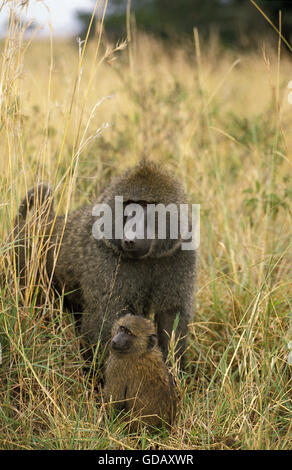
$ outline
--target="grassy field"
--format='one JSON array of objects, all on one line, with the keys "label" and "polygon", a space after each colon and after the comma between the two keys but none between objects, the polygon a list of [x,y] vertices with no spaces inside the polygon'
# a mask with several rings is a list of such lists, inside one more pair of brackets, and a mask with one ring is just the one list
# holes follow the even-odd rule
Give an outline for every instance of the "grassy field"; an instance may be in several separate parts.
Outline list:
[{"label": "grassy field", "polygon": [[[292,240],[291,236],[292,164],[292,105],[288,103],[288,83],[292,78],[291,54],[276,46],[264,45],[260,38],[253,52],[228,51],[221,48],[215,35],[206,45],[197,34],[183,45],[166,45],[148,36],[132,32],[131,43],[112,45],[98,35],[88,44],[78,44],[74,41],[27,41],[16,23],[12,21],[6,41],[1,42],[0,99],[1,196],[0,211],[1,265],[2,285],[0,293],[0,337],[2,352],[0,371],[0,449],[292,449],[291,367],[288,363],[288,343],[292,338]],[[192,202],[201,204],[201,229],[200,258],[194,317],[189,327],[190,337],[186,373],[179,373],[173,365],[180,396],[176,423],[171,432],[130,434],[119,421],[106,419],[105,404],[82,369],[83,364],[72,316],[63,310],[61,299],[49,300],[41,307],[36,306],[30,284],[23,292],[18,287],[13,246],[9,239],[18,205],[35,180],[50,182],[54,189],[58,214],[64,214],[94,198],[113,176],[138,162],[143,152],[179,177],[184,183]]]}]

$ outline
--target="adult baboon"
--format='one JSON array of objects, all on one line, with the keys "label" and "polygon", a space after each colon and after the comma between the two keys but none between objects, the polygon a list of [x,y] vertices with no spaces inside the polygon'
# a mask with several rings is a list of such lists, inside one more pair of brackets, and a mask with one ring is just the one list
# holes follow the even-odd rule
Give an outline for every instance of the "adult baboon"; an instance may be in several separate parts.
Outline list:
[{"label": "adult baboon", "polygon": [[[171,425],[174,421],[176,409],[176,393],[173,380],[163,360],[161,351],[157,345],[157,339],[154,326],[151,321],[139,316],[127,314],[115,322],[112,331],[111,352],[106,364],[105,375],[104,397],[106,401],[110,402],[116,411],[124,410],[129,413],[130,426],[132,430],[136,430],[140,420],[143,424],[160,427],[164,424]],[[135,418],[139,419],[138,423]]]},{"label": "adult baboon", "polygon": [[[182,240],[180,234],[171,238],[168,219],[165,239],[160,239],[155,230],[154,239],[132,239],[129,235],[126,226],[130,219],[127,209],[133,202],[142,206],[142,211],[136,224],[144,223],[147,205],[160,203],[164,206],[186,204],[186,196],[179,182],[171,175],[152,162],[142,162],[118,178],[105,189],[96,203],[82,208],[68,215],[66,219],[61,215],[54,220],[51,241],[52,248],[47,255],[47,269],[49,277],[52,273],[56,288],[66,293],[66,303],[74,313],[81,314],[81,331],[88,345],[93,346],[100,343],[103,347],[110,338],[113,323],[118,316],[130,312],[147,317],[153,311],[158,332],[158,342],[166,359],[169,341],[173,328],[174,321],[179,314],[176,331],[177,345],[177,357],[182,356],[186,348],[187,326],[193,316],[193,299],[196,257],[195,250],[182,250]],[[112,211],[111,228],[113,237],[97,239],[94,235],[94,225],[97,219],[94,215],[97,203],[103,207],[109,207]],[[123,226],[124,230],[119,239],[116,235],[118,215],[115,196],[123,197],[122,212],[124,209]],[[146,233],[147,222],[143,227]],[[49,223],[48,232],[52,229]]]}]

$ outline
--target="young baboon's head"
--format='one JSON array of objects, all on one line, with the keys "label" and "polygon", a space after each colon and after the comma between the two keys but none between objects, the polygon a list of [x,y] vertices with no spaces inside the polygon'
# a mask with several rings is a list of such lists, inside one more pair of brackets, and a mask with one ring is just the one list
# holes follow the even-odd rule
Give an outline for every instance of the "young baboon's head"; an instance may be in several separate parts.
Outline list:
[{"label": "young baboon's head", "polygon": [[128,314],[115,321],[112,331],[111,349],[113,353],[121,355],[127,355],[131,354],[138,355],[142,355],[152,350],[157,343],[157,338],[154,326],[151,321],[144,318],[144,317]]}]

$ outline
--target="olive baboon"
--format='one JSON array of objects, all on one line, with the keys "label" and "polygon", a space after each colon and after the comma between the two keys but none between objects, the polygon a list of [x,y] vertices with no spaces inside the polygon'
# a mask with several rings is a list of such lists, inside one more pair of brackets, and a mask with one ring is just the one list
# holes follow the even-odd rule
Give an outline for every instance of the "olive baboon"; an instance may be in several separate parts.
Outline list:
[{"label": "olive baboon", "polygon": [[[115,204],[115,196],[123,196],[123,210],[133,203],[140,204],[145,214],[147,204],[179,205],[187,203],[185,193],[177,180],[154,163],[144,161],[127,171],[102,192],[97,203],[106,204],[112,209],[112,238],[96,239],[93,235],[93,226],[96,219],[92,214],[96,203],[82,208],[65,217],[59,216],[53,221],[51,241],[52,249],[48,252],[46,265],[49,278],[53,272],[54,284],[60,292],[66,292],[65,301],[73,312],[80,315],[81,332],[89,346],[100,344],[104,346],[110,338],[112,325],[118,316],[130,312],[147,317],[150,313],[154,312],[158,335],[158,342],[165,359],[175,319],[179,314],[179,319],[175,333],[177,340],[177,359],[183,356],[186,348],[187,326],[193,316],[193,299],[196,259],[196,250],[181,250],[181,235],[171,238],[168,229],[166,239],[131,239],[125,231],[120,239],[115,236],[116,221]],[[50,214],[47,232],[51,231],[52,209],[50,204]],[[23,270],[26,262],[20,258],[20,264]],[[124,216],[124,228],[129,217]],[[18,217],[17,224],[24,224]],[[27,197],[22,204],[27,205]]]},{"label": "olive baboon", "polygon": [[138,425],[137,421],[132,419],[137,418],[144,424],[161,428],[162,424],[171,425],[174,421],[176,409],[176,392],[172,377],[168,371],[163,359],[161,351],[157,345],[157,339],[155,329],[151,321],[139,316],[128,314],[115,321],[112,331],[111,351],[106,364],[105,375],[104,397],[106,401],[110,401],[115,410],[129,412],[130,426],[132,430],[137,429]]}]

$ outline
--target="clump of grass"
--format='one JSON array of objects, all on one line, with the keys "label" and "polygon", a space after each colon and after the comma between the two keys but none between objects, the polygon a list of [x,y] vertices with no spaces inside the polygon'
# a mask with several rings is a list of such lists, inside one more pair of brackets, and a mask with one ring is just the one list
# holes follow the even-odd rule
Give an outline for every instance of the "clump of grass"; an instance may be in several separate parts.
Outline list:
[{"label": "clump of grass", "polygon": [[[1,42],[1,147],[0,214],[1,248],[0,337],[3,358],[0,370],[0,448],[9,449],[291,449],[291,366],[287,361],[287,344],[291,337],[291,167],[291,112],[286,84],[291,80],[291,65],[286,54],[267,48],[242,55],[200,43],[197,31],[193,42],[167,51],[162,43],[142,33],[132,34],[129,46],[105,44],[99,32],[92,42],[76,45],[69,41],[32,41],[25,39],[23,26],[18,23],[12,10],[5,41]],[[10,237],[17,208],[26,191],[37,180],[50,182],[53,188],[57,214],[65,213],[95,197],[114,175],[136,162],[145,151],[154,160],[167,167],[183,180],[192,202],[201,204],[201,227],[200,264],[194,318],[190,325],[190,338],[186,371],[181,373],[172,365],[181,398],[177,421],[170,433],[131,435],[118,419],[109,419],[99,390],[83,371],[84,363],[72,316],[63,310],[61,298],[46,298],[41,306],[37,305],[31,284],[21,290],[17,277],[13,242]]]}]

